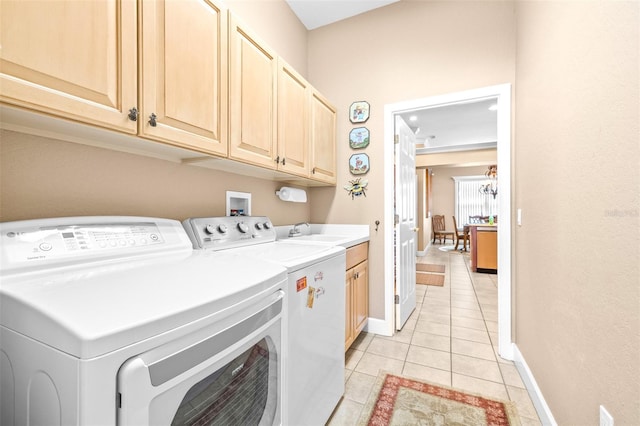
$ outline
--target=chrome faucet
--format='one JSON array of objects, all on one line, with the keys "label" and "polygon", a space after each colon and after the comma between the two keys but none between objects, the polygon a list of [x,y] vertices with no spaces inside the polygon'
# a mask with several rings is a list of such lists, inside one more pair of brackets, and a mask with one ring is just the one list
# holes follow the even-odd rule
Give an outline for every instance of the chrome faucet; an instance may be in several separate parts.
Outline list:
[{"label": "chrome faucet", "polygon": [[302,234],[298,228],[298,226],[305,225],[308,227],[310,227],[309,223],[305,222],[300,222],[302,223],[296,223],[289,232],[289,237],[294,237],[301,236]]}]

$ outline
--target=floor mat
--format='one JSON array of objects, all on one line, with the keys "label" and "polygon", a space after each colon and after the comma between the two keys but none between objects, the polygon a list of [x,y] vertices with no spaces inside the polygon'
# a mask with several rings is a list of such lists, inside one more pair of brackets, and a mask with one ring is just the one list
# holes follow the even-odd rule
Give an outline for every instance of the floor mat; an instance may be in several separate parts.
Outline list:
[{"label": "floor mat", "polygon": [[418,271],[427,272],[444,273],[445,271],[445,265],[434,264],[422,263],[416,263],[416,270]]},{"label": "floor mat", "polygon": [[444,275],[436,274],[421,272],[416,272],[416,284],[420,284],[438,286],[444,286]]},{"label": "floor mat", "polygon": [[464,391],[392,374],[381,372],[378,377],[360,416],[357,426],[436,425],[517,426],[521,424],[515,405],[511,402],[498,400],[470,393]]}]

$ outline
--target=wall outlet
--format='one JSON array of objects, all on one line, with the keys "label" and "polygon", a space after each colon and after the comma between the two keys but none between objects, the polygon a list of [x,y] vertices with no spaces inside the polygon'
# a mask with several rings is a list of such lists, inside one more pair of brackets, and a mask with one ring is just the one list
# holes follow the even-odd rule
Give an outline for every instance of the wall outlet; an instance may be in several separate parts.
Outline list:
[{"label": "wall outlet", "polygon": [[600,426],[614,426],[614,420],[610,413],[607,411],[605,407],[601,405],[600,408]]}]

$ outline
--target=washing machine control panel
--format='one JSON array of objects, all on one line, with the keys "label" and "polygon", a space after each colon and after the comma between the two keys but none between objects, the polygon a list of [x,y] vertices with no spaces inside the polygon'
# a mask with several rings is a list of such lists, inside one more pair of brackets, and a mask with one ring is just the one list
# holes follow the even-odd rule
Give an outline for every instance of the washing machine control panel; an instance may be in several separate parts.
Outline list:
[{"label": "washing machine control panel", "polygon": [[157,222],[149,218],[142,218],[138,221],[133,218],[124,218],[114,217],[113,222],[101,221],[104,217],[87,218],[69,218],[34,220],[1,224],[0,233],[3,265],[9,269],[32,265],[68,262],[94,261],[99,259],[127,257],[159,251],[189,248],[189,243],[179,222],[161,219]]},{"label": "washing machine control panel", "polygon": [[276,241],[276,231],[268,217],[260,216],[232,216],[228,217],[191,218],[184,221],[183,225],[192,241],[194,249],[206,249],[219,250],[256,244],[264,242]]}]

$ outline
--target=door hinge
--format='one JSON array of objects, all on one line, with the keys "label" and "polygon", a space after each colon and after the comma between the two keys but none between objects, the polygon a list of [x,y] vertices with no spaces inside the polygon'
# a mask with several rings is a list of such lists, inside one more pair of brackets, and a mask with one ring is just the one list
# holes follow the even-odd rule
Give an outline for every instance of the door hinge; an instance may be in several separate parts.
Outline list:
[{"label": "door hinge", "polygon": [[400,304],[400,299],[399,295],[395,295],[395,304]]},{"label": "door hinge", "polygon": [[122,396],[120,392],[119,391],[116,395],[116,406],[117,408],[121,408],[122,400]]}]

